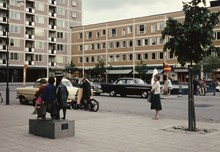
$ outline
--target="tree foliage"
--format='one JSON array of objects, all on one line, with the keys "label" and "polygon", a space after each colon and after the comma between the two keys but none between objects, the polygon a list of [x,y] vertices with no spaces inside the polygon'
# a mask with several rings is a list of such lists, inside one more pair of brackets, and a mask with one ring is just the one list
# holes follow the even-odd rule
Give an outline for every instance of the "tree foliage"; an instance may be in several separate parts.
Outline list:
[{"label": "tree foliage", "polygon": [[219,57],[215,56],[208,56],[210,57],[205,57],[199,64],[199,65],[203,65],[203,72],[208,73],[212,73],[219,68],[220,68],[220,61]]},{"label": "tree foliage", "polygon": [[135,67],[135,71],[136,71],[143,76],[145,75],[148,70],[147,69],[147,65],[143,63],[143,60],[141,60],[140,63],[138,63]]},{"label": "tree foliage", "polygon": [[164,47],[164,51],[169,51],[177,57],[178,62],[182,65],[193,62],[198,63],[205,56],[210,55],[212,51],[216,51],[216,47],[212,46],[213,34],[213,30],[215,26],[219,23],[218,17],[220,14],[219,12],[210,12],[209,8],[197,6],[201,3],[205,4],[205,0],[193,0],[188,3],[183,3],[183,10],[185,14],[185,19],[183,23],[175,19],[169,18],[166,23],[166,26],[162,32],[162,39],[168,38],[168,42],[165,43]]},{"label": "tree foliage", "polygon": [[72,61],[66,65],[65,69],[67,72],[72,74],[76,72],[77,71],[79,71],[79,67],[78,69]]},{"label": "tree foliage", "polygon": [[102,75],[106,72],[105,61],[104,59],[99,59],[97,64],[95,65],[94,69],[93,69],[96,74],[101,75]]}]

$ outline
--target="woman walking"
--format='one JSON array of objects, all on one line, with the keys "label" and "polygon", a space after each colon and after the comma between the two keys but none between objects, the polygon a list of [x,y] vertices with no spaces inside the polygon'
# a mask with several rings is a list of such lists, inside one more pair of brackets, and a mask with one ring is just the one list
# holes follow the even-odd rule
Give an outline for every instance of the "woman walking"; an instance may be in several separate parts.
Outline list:
[{"label": "woman walking", "polygon": [[153,94],[151,101],[151,109],[155,109],[156,112],[154,117],[152,118],[155,119],[159,119],[159,111],[162,110],[161,102],[160,97],[160,82],[159,84],[160,77],[159,75],[155,75],[154,78],[154,83],[153,83],[151,91]]}]

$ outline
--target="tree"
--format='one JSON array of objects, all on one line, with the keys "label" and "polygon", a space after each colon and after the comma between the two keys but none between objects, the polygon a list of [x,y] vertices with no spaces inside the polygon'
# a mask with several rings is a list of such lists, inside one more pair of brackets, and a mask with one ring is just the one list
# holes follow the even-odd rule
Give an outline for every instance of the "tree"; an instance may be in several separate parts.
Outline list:
[{"label": "tree", "polygon": [[197,63],[202,60],[204,56],[207,56],[211,54],[211,52],[216,50],[212,43],[213,37],[213,30],[215,26],[220,22],[218,18],[220,14],[219,12],[212,12],[206,7],[199,6],[200,3],[206,5],[205,0],[192,0],[191,2],[185,3],[183,1],[183,10],[185,17],[183,24],[177,20],[170,18],[166,21],[166,26],[162,32],[162,39],[168,38],[168,42],[165,43],[163,51],[169,51],[176,56],[178,61],[181,65],[185,65],[186,63],[190,63],[189,70],[189,83],[188,81],[189,89],[189,98],[188,96],[189,103],[188,107],[189,123],[189,131],[195,131],[196,129],[195,111],[193,94],[192,83],[192,62]]},{"label": "tree", "polygon": [[78,69],[72,61],[70,63],[66,64],[65,71],[66,69],[67,73],[73,74],[74,73],[77,71],[79,71],[79,67]]},{"label": "tree", "polygon": [[95,65],[94,69],[93,69],[96,74],[100,75],[101,79],[102,77],[106,71],[105,62],[105,60],[103,59],[99,59],[97,64]]},{"label": "tree", "polygon": [[147,65],[143,63],[143,60],[141,60],[140,63],[137,64],[137,66],[135,66],[135,71],[136,71],[140,74],[142,79],[145,77],[146,73],[148,70],[147,69]]}]

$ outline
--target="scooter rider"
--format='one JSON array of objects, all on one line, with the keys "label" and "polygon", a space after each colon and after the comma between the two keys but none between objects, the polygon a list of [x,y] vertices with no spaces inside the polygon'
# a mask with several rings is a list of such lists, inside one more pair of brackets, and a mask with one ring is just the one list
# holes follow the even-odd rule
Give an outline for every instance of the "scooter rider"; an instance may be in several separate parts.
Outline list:
[{"label": "scooter rider", "polygon": [[[81,108],[80,107],[81,102],[87,103],[87,102],[91,97],[92,96],[91,89],[91,85],[88,81],[87,79],[83,78],[82,79],[82,83],[80,87],[81,90],[82,88],[82,96],[81,100],[79,100],[81,99],[77,100],[77,108]],[[86,108],[88,108],[87,106]]]}]

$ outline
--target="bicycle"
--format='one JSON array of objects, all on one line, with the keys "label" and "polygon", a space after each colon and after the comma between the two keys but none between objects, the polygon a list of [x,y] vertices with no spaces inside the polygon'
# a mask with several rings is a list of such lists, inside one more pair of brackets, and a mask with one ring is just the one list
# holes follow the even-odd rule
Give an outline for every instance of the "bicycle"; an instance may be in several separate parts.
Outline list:
[{"label": "bicycle", "polygon": [[0,103],[3,103],[3,97],[1,93],[0,94]]}]

